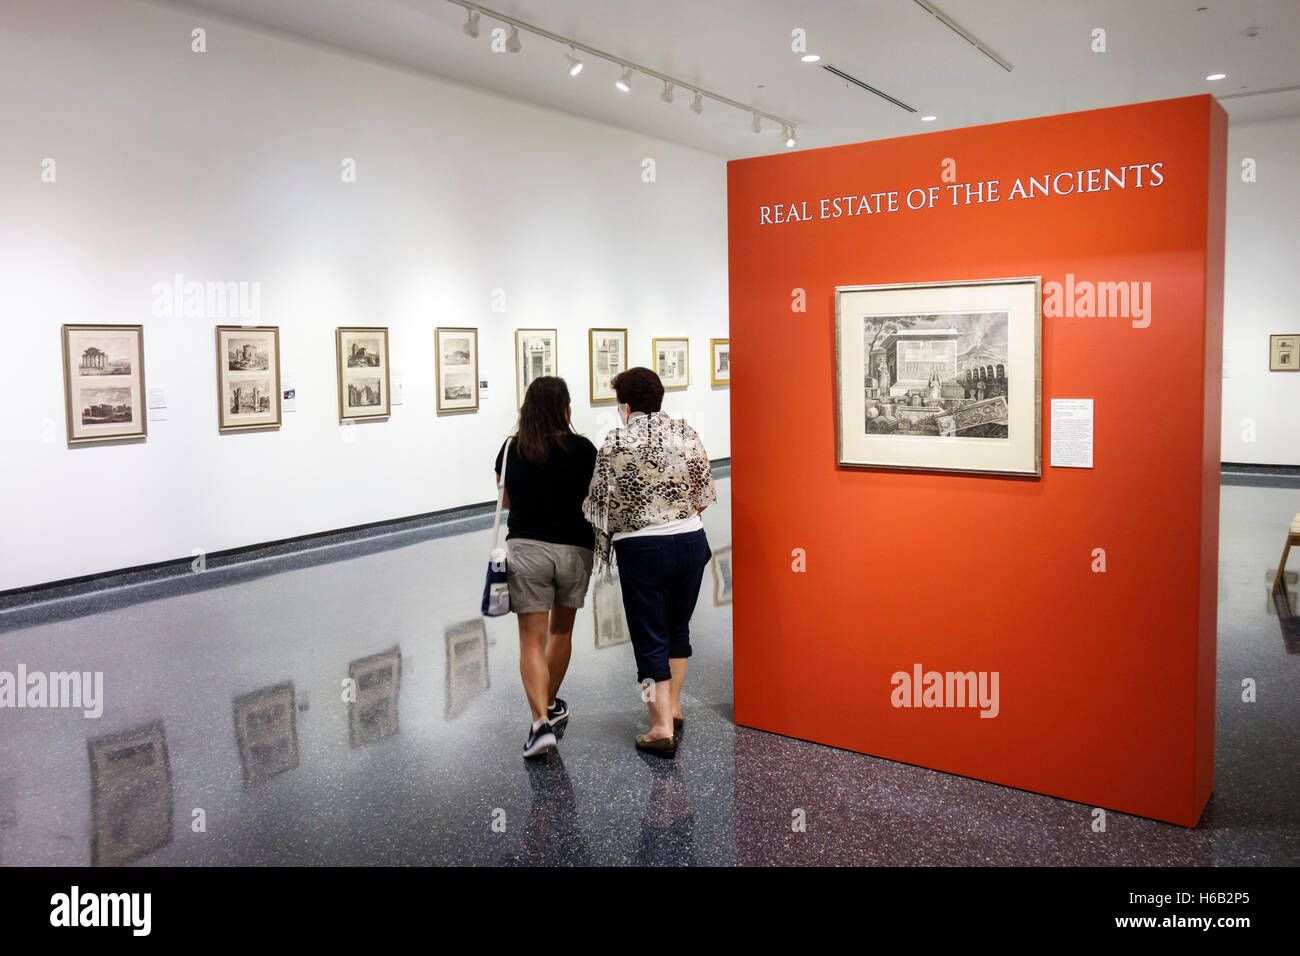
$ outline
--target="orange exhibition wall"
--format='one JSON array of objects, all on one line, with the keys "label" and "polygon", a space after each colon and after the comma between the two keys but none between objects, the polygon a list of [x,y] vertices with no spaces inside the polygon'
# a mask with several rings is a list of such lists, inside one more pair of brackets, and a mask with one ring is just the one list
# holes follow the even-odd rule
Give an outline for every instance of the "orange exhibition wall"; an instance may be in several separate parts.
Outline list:
[{"label": "orange exhibition wall", "polygon": [[[735,720],[742,725],[1187,826],[1196,826],[1213,788],[1224,207],[1227,115],[1211,97],[1202,96],[735,161],[728,164],[733,505]],[[1084,283],[1150,282],[1147,317],[1090,317],[1056,303],[1043,314],[1041,335],[1042,473],[1039,479],[843,467],[837,464],[835,287],[1025,277],[1081,291]],[[894,674],[997,673],[996,717],[967,706],[896,706]],[[1053,467],[1049,449],[1052,398],[1095,400],[1094,467]],[[1143,188],[1101,189],[1087,170],[1144,166]],[[1010,197],[1013,182],[1051,173],[1059,190]],[[968,202],[964,184],[998,181],[998,201]],[[821,200],[848,196],[837,219]]]}]

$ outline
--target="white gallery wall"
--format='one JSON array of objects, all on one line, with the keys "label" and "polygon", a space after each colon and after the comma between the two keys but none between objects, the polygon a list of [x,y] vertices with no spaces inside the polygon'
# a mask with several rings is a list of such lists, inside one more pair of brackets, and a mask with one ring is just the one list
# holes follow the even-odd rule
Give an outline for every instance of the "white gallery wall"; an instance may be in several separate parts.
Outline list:
[{"label": "white gallery wall", "polygon": [[[1300,119],[1290,119],[1229,126],[1229,139],[1225,278],[1222,461],[1246,463],[1300,465],[1300,372],[1269,372],[1269,335],[1283,333],[1300,334],[1300,299],[1296,284],[1300,277]],[[1242,182],[1242,163],[1246,158],[1255,160],[1255,182]]]},{"label": "white gallery wall", "polygon": [[[595,441],[614,423],[613,409],[588,402],[588,327],[628,328],[631,362],[649,365],[652,336],[690,336],[693,385],[666,398],[665,410],[694,422],[712,458],[729,457],[729,391],[709,385],[708,339],[728,335],[724,162],[721,158],[316,47],[134,0],[6,0],[0,14],[0,318],[4,330],[6,411],[0,417],[0,590],[488,501],[495,495],[489,465],[515,422],[514,329],[558,328],[558,371],[570,384],[575,425]],[[167,407],[144,442],[70,448],[66,443],[60,327],[64,323],[144,324],[146,386],[164,390]],[[297,406],[278,432],[218,434],[215,324],[279,325],[284,380],[297,388]],[[334,329],[346,325],[389,326],[392,369],[404,382],[404,399],[386,423],[338,424]],[[490,382],[477,414],[435,413],[434,330],[438,325],[479,328],[480,378]],[[155,286],[182,281],[258,283],[260,313],[246,318],[155,316]],[[205,27],[207,53],[191,52],[193,28]],[[646,158],[654,160],[655,182],[642,181]],[[355,161],[356,182],[343,181],[347,160]]]}]

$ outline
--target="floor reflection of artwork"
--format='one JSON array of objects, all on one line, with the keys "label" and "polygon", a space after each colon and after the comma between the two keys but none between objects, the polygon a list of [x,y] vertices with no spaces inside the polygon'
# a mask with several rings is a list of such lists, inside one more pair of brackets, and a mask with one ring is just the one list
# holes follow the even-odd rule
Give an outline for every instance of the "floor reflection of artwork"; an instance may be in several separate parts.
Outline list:
[{"label": "floor reflection of artwork", "polygon": [[255,785],[297,767],[299,762],[296,723],[295,691],[292,682],[285,682],[237,697],[233,704],[237,743],[243,769],[245,786]]},{"label": "floor reflection of artwork", "polygon": [[399,731],[398,701],[401,677],[401,654],[398,646],[387,651],[351,662],[348,670],[355,692],[355,700],[349,704],[349,736],[351,747],[356,748],[396,735]]},{"label": "floor reflection of artwork", "polygon": [[490,683],[486,627],[483,618],[479,617],[449,626],[445,632],[446,672],[445,716],[450,718],[461,714],[473,698],[489,689]]},{"label": "floor reflection of artwork", "polygon": [[87,743],[91,775],[92,832],[91,839],[91,862],[93,866],[113,866],[133,862],[171,842],[173,818],[172,780],[163,724],[158,721],[124,732],[93,739]]},{"label": "floor reflection of artwork", "polygon": [[597,579],[592,588],[592,603],[595,640],[595,646],[598,649],[630,642],[630,635],[618,577],[615,575],[604,581]]},{"label": "floor reflection of artwork", "polygon": [[867,434],[924,435],[958,435],[969,438],[1008,439],[1008,313],[1002,312],[931,314],[863,317],[863,354],[870,357],[864,384],[866,409],[863,427]]},{"label": "floor reflection of artwork", "polygon": [[732,603],[732,549],[730,545],[715,551],[711,562],[714,583],[713,600],[714,606],[720,606]]}]

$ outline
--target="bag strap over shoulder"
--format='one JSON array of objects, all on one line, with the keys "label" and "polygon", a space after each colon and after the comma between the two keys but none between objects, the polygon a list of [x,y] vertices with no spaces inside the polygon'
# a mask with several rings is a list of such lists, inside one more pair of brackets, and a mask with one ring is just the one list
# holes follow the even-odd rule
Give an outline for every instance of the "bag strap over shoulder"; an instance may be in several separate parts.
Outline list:
[{"label": "bag strap over shoulder", "polygon": [[498,489],[493,529],[492,553],[498,549],[500,523],[505,489],[506,471],[510,449],[513,438],[507,440],[502,456],[501,472],[499,476]]}]

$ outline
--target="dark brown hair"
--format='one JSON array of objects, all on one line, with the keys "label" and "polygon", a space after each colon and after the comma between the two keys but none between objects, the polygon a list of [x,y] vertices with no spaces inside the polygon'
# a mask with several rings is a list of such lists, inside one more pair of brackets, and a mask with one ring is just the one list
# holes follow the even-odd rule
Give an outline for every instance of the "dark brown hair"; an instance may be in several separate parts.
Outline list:
[{"label": "dark brown hair", "polygon": [[620,404],[628,405],[631,411],[649,413],[658,412],[661,408],[665,389],[658,375],[652,370],[642,367],[634,367],[615,375],[611,382]]},{"label": "dark brown hair", "polygon": [[544,376],[533,380],[526,391],[516,434],[516,447],[519,454],[526,460],[534,464],[542,464],[548,459],[552,445],[558,443],[563,437],[575,434],[570,426],[567,413],[570,405],[570,396],[564,379],[552,376]]}]

